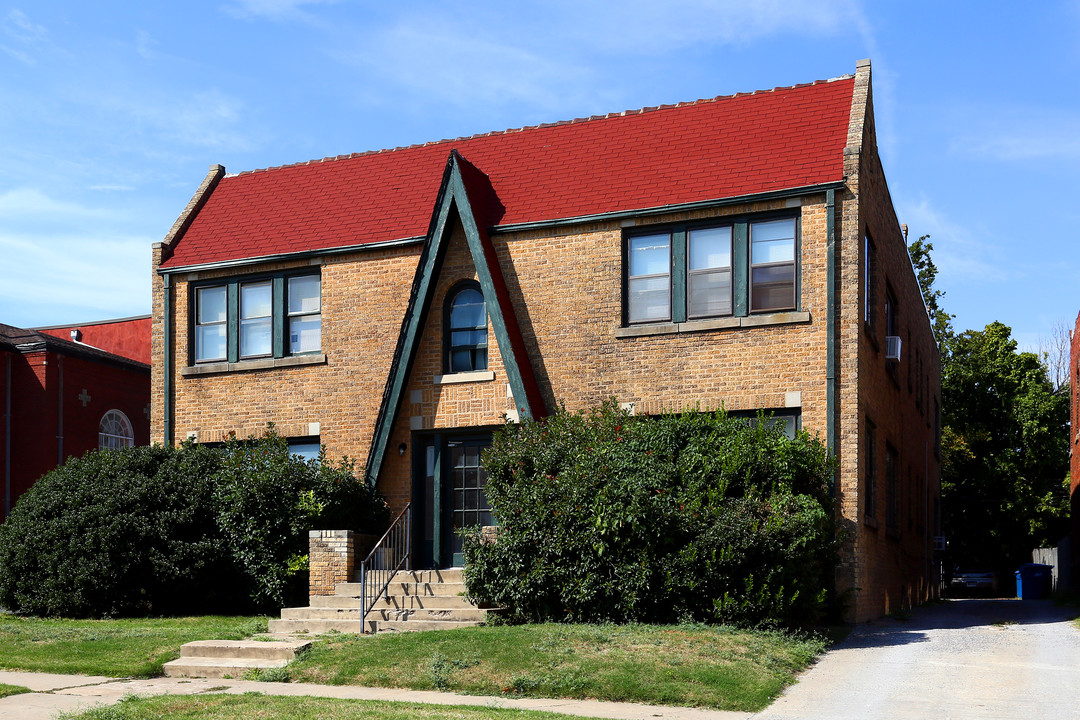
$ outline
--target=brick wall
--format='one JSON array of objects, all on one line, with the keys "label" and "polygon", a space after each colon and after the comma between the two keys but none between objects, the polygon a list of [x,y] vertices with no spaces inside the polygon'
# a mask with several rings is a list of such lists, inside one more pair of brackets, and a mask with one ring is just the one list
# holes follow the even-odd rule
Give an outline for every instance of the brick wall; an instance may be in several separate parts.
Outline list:
[{"label": "brick wall", "polygon": [[310,530],[309,535],[309,596],[322,595],[334,595],[337,583],[352,582],[356,559],[356,543],[353,530]]},{"label": "brick wall", "polygon": [[1071,392],[1070,418],[1071,422],[1070,429],[1072,436],[1069,440],[1070,460],[1071,531],[1073,568],[1071,575],[1074,590],[1080,590],[1080,489],[1080,426],[1080,313],[1078,315],[1070,342],[1070,375],[1069,379]]},{"label": "brick wall", "polygon": [[[856,152],[847,153],[846,175],[850,189],[857,190],[857,198],[844,202],[840,281],[842,379],[839,501],[843,523],[853,538],[845,554],[840,579],[843,588],[850,591],[853,618],[861,621],[938,596],[938,571],[932,551],[933,537],[939,534],[940,464],[936,433],[940,400],[940,362],[920,290],[910,264],[904,234],[898,222],[877,151],[868,73],[857,76],[855,98],[865,114],[852,113],[860,141]],[[886,293],[894,300],[896,330],[902,342],[900,361],[885,360]],[[869,234],[873,244],[871,322],[864,320],[865,270],[864,238]],[[893,450],[899,485],[894,523],[888,523],[888,454]],[[873,463],[876,503],[872,514],[866,512],[866,484]],[[868,457],[865,437],[868,421],[874,425],[874,457]]]},{"label": "brick wall", "polygon": [[[150,379],[148,371],[124,367],[79,356],[67,356],[48,350],[27,353],[4,353],[0,382],[6,386],[6,374],[10,363],[11,393],[10,429],[0,426],[5,434],[10,432],[11,447],[10,470],[10,499],[12,505],[40,477],[71,457],[78,457],[98,448],[99,423],[108,410],[121,410],[130,420],[136,445],[148,445],[150,433],[149,420]],[[4,512],[3,501],[0,497],[0,518]],[[0,406],[7,408],[5,396]]]}]

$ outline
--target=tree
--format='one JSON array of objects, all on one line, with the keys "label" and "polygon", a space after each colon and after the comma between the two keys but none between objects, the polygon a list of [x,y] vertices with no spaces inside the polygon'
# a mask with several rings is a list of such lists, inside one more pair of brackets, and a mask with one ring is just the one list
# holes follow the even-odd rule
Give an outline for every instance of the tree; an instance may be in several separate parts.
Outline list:
[{"label": "tree", "polygon": [[1059,320],[1051,327],[1049,337],[1040,337],[1038,349],[1039,356],[1044,358],[1048,368],[1051,382],[1056,391],[1063,391],[1068,394],[1067,387],[1070,383],[1071,345],[1071,327],[1065,320]]},{"label": "tree", "polygon": [[951,322],[955,316],[947,313],[940,307],[939,300],[944,297],[945,292],[934,288],[938,272],[937,268],[931,257],[933,246],[929,241],[930,235],[924,235],[908,246],[909,255],[911,259],[931,322],[934,336],[940,350],[944,350],[945,343],[953,334]]},{"label": "tree", "polygon": [[943,439],[942,478],[943,518],[953,562],[1007,572],[1030,560],[1031,548],[1055,543],[1067,531],[1068,495],[1063,479],[1068,473],[1068,443],[1069,395],[1054,388],[1042,359],[1032,352],[1019,352],[1010,328],[996,321],[981,331],[968,330],[949,339],[942,383]]}]

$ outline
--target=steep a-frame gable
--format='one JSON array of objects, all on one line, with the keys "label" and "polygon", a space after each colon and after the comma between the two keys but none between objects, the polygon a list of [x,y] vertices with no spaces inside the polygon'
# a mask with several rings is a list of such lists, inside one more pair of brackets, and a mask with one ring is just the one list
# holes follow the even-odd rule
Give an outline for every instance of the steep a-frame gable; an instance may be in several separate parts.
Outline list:
[{"label": "steep a-frame gable", "polygon": [[508,382],[520,417],[529,419],[543,417],[546,411],[496,255],[485,229],[483,209],[489,208],[495,199],[488,179],[453,149],[447,161],[413,284],[380,408],[366,470],[366,477],[373,485],[377,479],[431,306],[436,282],[450,237],[454,215],[460,221],[486,303],[493,331],[502,355]]}]

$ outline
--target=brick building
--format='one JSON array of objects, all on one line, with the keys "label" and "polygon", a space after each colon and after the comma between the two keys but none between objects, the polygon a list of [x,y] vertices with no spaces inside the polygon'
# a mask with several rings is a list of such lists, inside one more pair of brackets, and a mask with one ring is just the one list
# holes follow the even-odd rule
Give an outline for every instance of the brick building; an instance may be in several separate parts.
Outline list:
[{"label": "brick building", "polygon": [[863,61],[852,76],[795,86],[230,175],[215,165],[154,255],[153,439],[209,442],[261,432],[269,421],[299,446],[322,443],[330,454],[354,456],[396,508],[413,502],[417,564],[445,566],[460,560],[450,526],[487,520],[478,454],[501,423],[544,415],[560,404],[573,411],[613,397],[638,413],[657,414],[696,406],[740,412],[768,411],[821,437],[839,458],[835,493],[848,540],[837,584],[850,592],[852,616],[864,620],[937,593],[931,541],[937,533],[939,364],[931,330],[876,149],[869,62]]},{"label": "brick building", "polygon": [[3,475],[3,497],[0,521],[35,480],[69,458],[97,448],[150,444],[150,316],[29,330],[0,324],[0,408],[4,409],[0,426],[0,465]]},{"label": "brick building", "polygon": [[1080,490],[1080,415],[1080,315],[1079,313],[1074,328],[1070,335],[1070,367],[1069,380],[1071,392],[1070,413],[1070,431],[1072,435],[1069,442],[1070,458],[1070,545],[1072,565],[1070,576],[1073,591],[1080,591]]}]

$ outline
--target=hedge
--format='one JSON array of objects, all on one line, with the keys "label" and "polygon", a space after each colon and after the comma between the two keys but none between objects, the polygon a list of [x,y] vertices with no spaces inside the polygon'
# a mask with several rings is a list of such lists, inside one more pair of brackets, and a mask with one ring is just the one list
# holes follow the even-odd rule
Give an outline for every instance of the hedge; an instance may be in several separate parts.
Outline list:
[{"label": "hedge", "polygon": [[802,625],[816,621],[827,606],[837,549],[829,484],[834,464],[820,441],[801,431],[791,440],[763,417],[755,423],[718,413],[689,412],[661,417],[630,416],[611,401],[594,410],[573,414],[561,411],[546,420],[505,426],[482,458],[488,473],[486,492],[500,526],[495,544],[486,543],[478,529],[465,533],[466,581],[470,597],[516,620],[594,622],[670,622],[687,620],[754,625]]},{"label": "hedge", "polygon": [[288,452],[287,442],[271,430],[263,438],[211,447],[187,443],[180,447],[154,446],[92,452],[69,461],[41,478],[21,497],[0,529],[0,607],[38,616],[92,617],[273,610],[306,594],[306,575],[303,570],[309,528],[340,527],[378,531],[388,523],[387,505],[355,474],[352,462],[307,461]]}]

